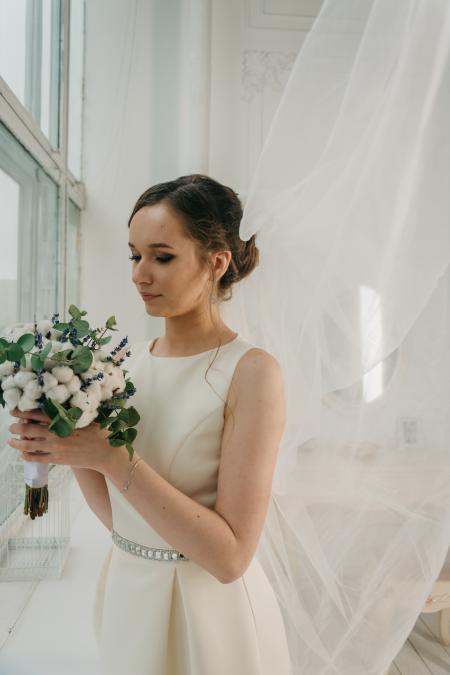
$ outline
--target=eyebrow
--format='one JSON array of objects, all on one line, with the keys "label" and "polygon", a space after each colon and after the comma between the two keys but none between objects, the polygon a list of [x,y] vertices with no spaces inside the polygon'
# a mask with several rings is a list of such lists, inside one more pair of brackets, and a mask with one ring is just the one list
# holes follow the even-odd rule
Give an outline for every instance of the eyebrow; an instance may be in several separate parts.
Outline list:
[{"label": "eyebrow", "polygon": [[[147,248],[168,248],[172,249],[175,248],[168,244],[163,242],[158,243],[149,244],[148,243]],[[136,248],[133,243],[129,242],[128,245],[132,248]]]}]

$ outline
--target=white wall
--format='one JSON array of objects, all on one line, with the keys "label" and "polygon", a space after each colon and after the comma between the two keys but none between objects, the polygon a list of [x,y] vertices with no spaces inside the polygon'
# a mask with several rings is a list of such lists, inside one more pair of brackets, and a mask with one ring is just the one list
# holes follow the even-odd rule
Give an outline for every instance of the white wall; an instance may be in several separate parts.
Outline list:
[{"label": "white wall", "polygon": [[86,188],[87,204],[82,216],[83,233],[81,303],[93,325],[100,325],[111,313],[116,315],[120,336],[128,334],[130,341],[163,334],[164,319],[149,317],[131,281],[131,264],[128,259],[126,222],[136,199],[149,186],[187,173],[202,172],[232,186],[244,198],[263,142],[297,52],[312,22],[311,14],[320,7],[320,0],[273,0],[269,3],[256,0],[151,0],[136,3],[117,0],[89,0],[86,4],[86,67],[82,173]]},{"label": "white wall", "polygon": [[153,7],[151,2],[123,2],[119,0],[93,0],[86,3],[85,69],[82,177],[86,187],[86,208],[82,215],[82,257],[81,306],[88,311],[88,318],[93,326],[101,326],[112,313],[116,316],[119,332],[112,335],[111,347],[116,344],[114,337],[128,335],[130,342],[149,334],[149,320],[144,306],[131,281],[131,264],[129,260],[127,221],[137,197],[152,183],[154,172],[152,157],[152,96],[151,63],[152,45],[151,32]]}]

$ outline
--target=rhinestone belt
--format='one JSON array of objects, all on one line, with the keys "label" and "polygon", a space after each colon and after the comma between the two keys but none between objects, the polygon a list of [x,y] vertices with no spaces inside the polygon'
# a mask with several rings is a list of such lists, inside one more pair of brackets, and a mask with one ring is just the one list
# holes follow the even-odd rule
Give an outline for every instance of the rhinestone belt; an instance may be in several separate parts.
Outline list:
[{"label": "rhinestone belt", "polygon": [[172,549],[165,549],[148,547],[122,537],[113,529],[111,531],[113,541],[118,547],[127,552],[139,557],[156,560],[181,560],[188,561],[189,559],[179,552]]}]

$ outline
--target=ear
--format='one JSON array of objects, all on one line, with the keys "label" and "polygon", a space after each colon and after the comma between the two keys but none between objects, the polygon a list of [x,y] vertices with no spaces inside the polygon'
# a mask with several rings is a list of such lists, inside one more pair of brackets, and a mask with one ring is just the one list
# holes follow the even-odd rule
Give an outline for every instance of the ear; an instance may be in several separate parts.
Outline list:
[{"label": "ear", "polygon": [[217,282],[224,275],[230,263],[232,255],[230,250],[228,250],[213,253],[213,266],[215,278]]}]

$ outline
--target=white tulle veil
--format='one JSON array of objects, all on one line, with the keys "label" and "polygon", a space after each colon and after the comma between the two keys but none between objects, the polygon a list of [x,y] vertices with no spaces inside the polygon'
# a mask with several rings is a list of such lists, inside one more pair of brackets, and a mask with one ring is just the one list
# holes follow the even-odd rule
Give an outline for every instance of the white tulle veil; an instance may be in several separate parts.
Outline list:
[{"label": "white tulle veil", "polygon": [[261,264],[234,289],[233,299],[221,306],[221,316],[245,337],[272,353],[283,367],[288,414],[273,485],[273,495],[257,554],[275,589],[287,628],[293,675],[379,675],[385,672],[412,630],[450,546],[450,318],[449,314],[450,200],[450,2],[441,0],[333,0],[325,2],[297,57],[264,146],[246,201],[240,235],[245,241],[256,232]]}]

